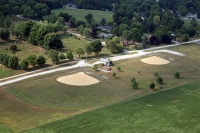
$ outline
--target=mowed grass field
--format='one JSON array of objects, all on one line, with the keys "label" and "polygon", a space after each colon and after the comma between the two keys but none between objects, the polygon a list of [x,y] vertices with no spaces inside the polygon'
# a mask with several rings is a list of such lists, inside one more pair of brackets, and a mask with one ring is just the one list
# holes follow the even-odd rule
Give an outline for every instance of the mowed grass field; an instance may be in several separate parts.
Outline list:
[{"label": "mowed grass field", "polygon": [[40,133],[46,132],[63,133],[89,133],[96,132],[103,133],[101,132],[118,133],[123,133],[121,132],[132,133],[134,132],[139,133],[177,133],[196,133],[200,131],[200,111],[199,113],[200,104],[196,101],[200,101],[200,82],[198,81],[171,89],[131,100],[126,101],[102,108],[84,113],[54,122],[41,126],[35,128],[22,133],[31,133],[35,132]]},{"label": "mowed grass field", "polygon": [[[192,21],[188,19],[184,19],[184,26],[188,27],[192,25],[189,23]],[[199,25],[200,24],[200,20],[197,20],[197,25]]]},{"label": "mowed grass field", "polygon": [[[114,78],[111,73],[107,73],[100,71],[96,72],[89,67],[57,72],[49,75],[45,75],[41,77],[36,77],[33,79],[28,79],[19,83],[11,84],[11,90],[9,85],[0,88],[0,122],[9,127],[16,132],[25,130],[58,120],[69,117],[70,122],[65,123],[64,120],[60,123],[55,123],[54,127],[48,125],[41,128],[36,128],[42,132],[46,132],[46,129],[51,131],[55,127],[55,132],[66,132],[69,128],[69,132],[75,132],[80,129],[86,127],[86,124],[91,125],[90,129],[84,129],[85,132],[100,132],[105,130],[114,129],[114,124],[119,127],[118,122],[120,122],[122,127],[130,132],[128,126],[131,130],[137,127],[142,127],[141,132],[145,130],[143,122],[149,122],[149,125],[156,121],[154,128],[159,131],[159,124],[163,125],[168,117],[164,114],[172,108],[171,113],[179,114],[180,113],[173,109],[170,103],[165,105],[165,102],[168,98],[159,104],[160,98],[173,94],[171,100],[175,101],[186,97],[187,93],[184,93],[184,96],[180,98],[176,97],[180,92],[176,93],[177,88],[172,89],[176,91],[164,94],[160,97],[160,93],[154,95],[144,100],[147,107],[143,108],[139,108],[141,99],[134,101],[129,101],[130,103],[134,103],[134,105],[127,104],[127,107],[121,108],[124,103],[117,105],[116,110],[121,109],[120,112],[121,118],[117,115],[112,118],[112,116],[107,116],[108,111],[103,111],[105,114],[98,113],[94,115],[109,118],[106,122],[100,120],[96,127],[92,128],[93,118],[90,123],[90,115],[83,116],[85,120],[81,119],[73,120],[77,116],[71,117],[70,116],[105,106],[118,102],[131,99],[139,96],[143,96],[156,92],[149,88],[150,83],[154,82],[156,84],[156,88],[164,88],[160,90],[165,90],[178,86],[183,86],[182,88],[188,89],[192,89],[199,86],[199,81],[197,86],[194,82],[194,84],[184,86],[183,85],[199,80],[200,74],[199,68],[200,64],[198,61],[200,58],[199,54],[200,45],[194,44],[189,44],[171,48],[186,55],[182,57],[165,53],[153,53],[148,56],[160,56],[160,57],[170,61],[168,65],[157,66],[145,64],[139,60],[148,57],[147,56],[117,61],[114,62],[115,66],[112,66],[113,72],[116,72],[118,78]],[[85,87],[79,87],[62,84],[57,82],[55,78],[62,76],[78,72],[79,71],[89,71],[93,73],[89,75],[100,80],[100,83]],[[164,84],[158,84],[154,75],[153,75],[156,71],[164,80]],[[137,89],[132,89],[131,82],[133,76],[139,84]],[[179,105],[190,104],[192,107],[192,90],[188,101],[183,99],[184,102]],[[174,76],[176,71],[180,72],[181,77],[177,80]],[[156,108],[151,111],[155,114],[147,113],[150,107]],[[149,114],[149,120],[147,120],[141,114]],[[162,110],[162,105],[168,107],[168,110]],[[62,122],[66,124],[66,128],[62,129]],[[122,132],[115,127],[116,131],[107,131],[110,132]],[[157,115],[155,119],[150,120],[150,116],[154,116]],[[121,67],[122,71],[117,71],[117,66]],[[189,112],[180,112],[181,115],[185,115]],[[136,117],[136,122],[132,119],[132,115]],[[176,127],[182,126],[178,121]],[[73,131],[68,123],[72,123]],[[102,69],[102,65],[98,65],[99,69]],[[107,80],[101,78],[104,76],[108,78]],[[57,126],[61,126],[61,130],[58,130]],[[115,105],[108,110],[112,111]],[[137,109],[139,113],[133,114]],[[103,128],[105,123],[108,125],[107,127]],[[137,126],[132,127],[133,122]],[[174,59],[176,61],[171,61],[170,58]],[[151,103],[157,100],[156,104]],[[128,125],[130,119],[132,123]],[[108,121],[113,121],[110,125]],[[75,121],[75,125],[73,125],[73,121]],[[171,126],[169,122],[167,125]],[[151,132],[155,131],[153,128]],[[195,92],[197,95],[199,92]],[[174,122],[174,119],[170,121]],[[131,112],[126,112],[128,110]],[[179,118],[178,116],[174,118]],[[31,131],[35,132],[36,130]]]},{"label": "mowed grass field", "polygon": [[66,7],[67,8],[62,8],[51,10],[53,12],[57,14],[57,16],[60,12],[67,13],[70,15],[71,15],[77,19],[77,20],[81,20],[86,22],[85,16],[89,13],[92,13],[93,17],[95,21],[95,22],[100,23],[101,19],[104,18],[106,19],[106,22],[114,21],[112,19],[113,12],[107,11],[91,10],[81,9],[77,9]]}]

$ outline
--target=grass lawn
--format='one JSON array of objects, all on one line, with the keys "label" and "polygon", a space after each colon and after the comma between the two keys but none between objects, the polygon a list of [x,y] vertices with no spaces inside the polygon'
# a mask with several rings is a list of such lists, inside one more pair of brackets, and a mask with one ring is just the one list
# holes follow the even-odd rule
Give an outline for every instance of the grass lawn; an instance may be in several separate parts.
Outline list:
[{"label": "grass lawn", "polygon": [[196,82],[181,86],[168,90],[138,98],[119,103],[113,105],[98,109],[87,112],[54,122],[41,126],[35,128],[24,132],[26,133],[39,132],[55,132],[60,133],[64,132],[71,133],[78,133],[101,132],[117,133],[123,132],[130,133],[134,132],[141,133],[167,133],[171,132],[176,133],[195,132],[199,132],[200,128],[200,111],[199,113],[200,104],[196,101],[200,101],[200,82]]},{"label": "grass lawn", "polygon": [[93,10],[79,9],[75,9],[67,7],[65,8],[61,8],[52,10],[52,12],[56,13],[57,15],[61,12],[66,13],[64,12],[68,13],[68,14],[73,16],[78,20],[86,21],[85,17],[88,13],[92,13],[93,17],[95,21],[95,22],[100,23],[101,19],[104,18],[106,19],[106,22],[114,21],[112,19],[113,12],[107,11],[109,12],[105,11]]},{"label": "grass lawn", "polygon": [[13,133],[13,131],[11,129],[0,123],[0,132],[3,133]]},{"label": "grass lawn", "polygon": [[[184,19],[184,26],[188,27],[192,25],[190,25],[191,20],[187,19]],[[199,25],[200,24],[200,20],[197,20],[197,25]]]}]

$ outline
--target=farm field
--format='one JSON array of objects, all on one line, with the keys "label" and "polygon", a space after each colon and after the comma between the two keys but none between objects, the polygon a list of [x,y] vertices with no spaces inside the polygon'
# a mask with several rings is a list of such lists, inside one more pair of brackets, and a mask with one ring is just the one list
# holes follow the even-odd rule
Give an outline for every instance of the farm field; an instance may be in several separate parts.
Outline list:
[{"label": "farm field", "polygon": [[53,12],[57,14],[57,15],[61,12],[65,13],[69,13],[68,14],[73,16],[78,20],[86,21],[85,18],[85,17],[88,13],[92,13],[93,17],[95,21],[95,22],[100,23],[101,19],[104,18],[106,19],[106,22],[114,21],[112,19],[113,12],[107,11],[109,12],[105,11],[93,10],[79,9],[75,9],[67,7],[66,8],[62,8],[51,10]]},{"label": "farm field", "polygon": [[0,123],[0,132],[3,133],[13,133],[13,131],[4,125]]},{"label": "farm field", "polygon": [[63,133],[61,132],[76,133],[101,132],[107,132],[111,133],[122,132],[130,133],[134,132],[141,133],[145,132],[148,133],[153,133],[157,132],[161,133],[166,133],[171,132],[175,133],[196,132],[200,131],[200,111],[199,113],[200,104],[196,101],[200,101],[200,81],[185,85],[173,88],[174,89],[167,90],[131,100],[126,101],[102,108],[94,110],[54,122],[31,129],[22,133],[43,132],[56,132]]},{"label": "farm field", "polygon": [[[116,123],[116,128],[118,121],[124,120],[124,128],[130,127],[132,129],[131,125],[127,123],[130,121],[137,124],[136,127],[144,126],[140,122],[148,122],[145,124],[149,125],[153,123],[150,119],[149,115],[154,116],[158,115],[153,121],[157,120],[157,127],[156,125],[152,127],[152,132],[156,130],[164,122],[165,124],[167,118],[161,118],[162,114],[154,112],[155,110],[159,110],[167,99],[174,100],[178,99],[178,100],[187,102],[187,100],[180,98],[185,98],[188,93],[183,93],[184,96],[179,98],[179,93],[175,90],[184,89],[195,89],[195,87],[199,87],[200,82],[184,86],[183,85],[196,81],[200,78],[200,73],[199,69],[200,63],[196,60],[199,60],[200,56],[198,56],[200,45],[194,44],[189,44],[171,48],[171,50],[175,50],[186,55],[184,56],[178,56],[165,53],[153,53],[145,56],[123,60],[116,61],[112,62],[116,65],[111,67],[118,77],[113,78],[112,73],[107,73],[100,71],[94,71],[90,67],[74,69],[65,71],[60,71],[50,74],[25,80],[18,83],[14,83],[0,88],[0,122],[12,129],[14,132],[18,132],[26,130],[58,120],[70,117],[69,119],[73,125],[73,121],[74,115],[84,112],[116,103],[132,99],[141,96],[138,100],[114,105],[110,108],[117,106],[116,109],[123,105],[126,106],[120,115],[125,118],[116,117],[112,118],[112,115],[107,117],[112,121],[116,118],[116,122],[113,121],[110,125]],[[73,86],[60,83],[55,80],[59,77],[73,74],[78,72],[82,72],[100,81],[99,83],[88,86]],[[164,59],[170,61],[170,63],[165,65],[152,65],[141,62],[140,60],[150,56],[156,56]],[[109,132],[119,132],[110,130],[109,124],[102,120],[99,128],[94,126],[93,131],[98,131],[109,130]],[[154,82],[157,89],[166,90],[153,95],[146,99],[146,95],[156,92],[149,88],[149,85]],[[89,118],[89,119],[84,120],[80,117],[81,122],[76,122],[74,126],[78,123],[81,127],[78,126],[77,130],[88,126],[84,124],[93,124],[93,122],[88,123],[87,120],[91,120],[88,116],[83,116]],[[175,92],[169,92],[173,94],[173,98],[167,98],[160,103],[159,97],[170,96],[168,92],[168,88],[173,88],[177,85],[177,88],[173,89]],[[149,106],[144,108],[137,108],[127,103],[135,103],[136,105],[140,105],[140,101],[145,101]],[[154,108],[148,116],[149,120],[145,121],[145,116],[140,121],[139,118],[143,113],[148,114],[147,110],[151,107]],[[164,82],[163,84],[158,84],[154,75],[155,71],[163,78]],[[132,89],[130,82],[133,76],[139,84],[137,89]],[[174,107],[174,105],[169,105],[170,103],[165,105],[166,109],[160,111],[164,113]],[[137,109],[139,113],[133,114],[139,122],[135,121],[128,114],[136,112]],[[181,76],[178,80],[173,76],[178,71]],[[94,115],[101,116],[101,117],[106,116],[107,111],[103,111],[105,114],[98,113]],[[102,126],[106,123],[109,126],[104,129]],[[192,103],[192,90],[191,93],[191,97],[187,97]],[[65,127],[71,132],[70,124],[66,123],[70,126]],[[117,66],[121,66],[121,71],[117,71]],[[129,109],[127,116],[121,114],[125,114],[128,107]],[[57,127],[54,132],[61,132],[62,129],[58,131]],[[99,69],[102,69],[102,65],[98,64]],[[50,126],[44,126],[43,129],[52,127]],[[177,127],[181,125],[182,124],[177,122]],[[176,111],[172,109],[171,115]],[[157,118],[162,120],[159,124]],[[90,129],[84,129],[88,133]],[[150,106],[152,105],[155,100],[155,106]],[[141,100],[143,95],[145,100]],[[179,131],[176,127],[172,127],[178,131]],[[182,103],[179,105],[183,105],[187,103]],[[184,111],[179,113],[183,115]],[[167,124],[171,127],[170,122]],[[74,128],[72,132],[76,132]],[[45,132],[38,128],[36,129]],[[25,126],[24,123],[28,123]],[[37,130],[33,130],[34,133]],[[180,92],[185,92],[181,90]]]}]

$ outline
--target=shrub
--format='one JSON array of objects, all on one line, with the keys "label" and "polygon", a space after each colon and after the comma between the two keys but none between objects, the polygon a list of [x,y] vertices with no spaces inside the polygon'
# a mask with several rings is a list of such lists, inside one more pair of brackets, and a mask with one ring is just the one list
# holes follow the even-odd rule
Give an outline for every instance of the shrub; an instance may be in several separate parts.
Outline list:
[{"label": "shrub", "polygon": [[181,77],[180,76],[179,72],[177,72],[173,75],[177,78]]},{"label": "shrub", "polygon": [[98,67],[96,63],[93,67],[93,70],[97,71],[98,69]]},{"label": "shrub", "polygon": [[153,83],[151,83],[150,86],[151,89],[154,89],[155,88],[155,84]]},{"label": "shrub", "polygon": [[121,71],[121,69],[118,65],[117,70],[120,71]]},{"label": "shrub", "polygon": [[160,84],[164,83],[163,82],[163,78],[159,76],[158,75],[157,82]]},{"label": "shrub", "polygon": [[11,51],[16,51],[17,50],[17,46],[15,45],[11,45],[10,48]]},{"label": "shrub", "polygon": [[156,71],[154,74],[154,77],[159,77],[159,75]]},{"label": "shrub", "polygon": [[113,71],[112,76],[116,78],[116,73],[114,72]]},{"label": "shrub", "polygon": [[132,82],[132,87],[133,89],[137,89],[138,87],[138,82],[137,84],[136,80]]}]

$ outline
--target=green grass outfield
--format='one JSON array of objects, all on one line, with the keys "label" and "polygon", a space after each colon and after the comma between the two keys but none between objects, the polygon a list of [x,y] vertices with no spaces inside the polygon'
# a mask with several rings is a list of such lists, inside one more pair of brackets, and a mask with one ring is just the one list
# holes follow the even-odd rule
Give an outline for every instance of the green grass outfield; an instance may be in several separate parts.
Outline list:
[{"label": "green grass outfield", "polygon": [[75,9],[67,7],[65,8],[61,8],[52,10],[52,12],[56,13],[57,15],[61,12],[65,13],[69,13],[68,14],[73,16],[78,20],[86,21],[85,17],[88,13],[92,13],[93,17],[95,20],[95,22],[100,23],[101,19],[104,18],[106,19],[106,22],[113,21],[112,18],[113,12],[107,11],[92,10],[80,9]]},{"label": "green grass outfield", "polygon": [[185,85],[168,90],[138,98],[124,102],[119,103],[109,106],[91,111],[70,117],[70,118],[65,119],[54,122],[41,126],[35,128],[24,132],[27,133],[40,133],[45,132],[62,133],[93,133],[91,132],[100,133],[106,132],[109,133],[124,133],[122,132],[131,133],[169,133],[194,133],[200,131],[200,110],[199,112],[200,105],[198,101],[200,100],[200,81],[196,82]]}]

